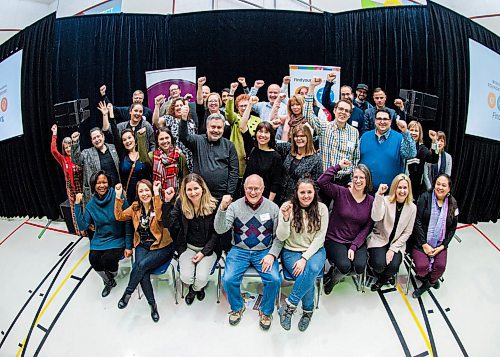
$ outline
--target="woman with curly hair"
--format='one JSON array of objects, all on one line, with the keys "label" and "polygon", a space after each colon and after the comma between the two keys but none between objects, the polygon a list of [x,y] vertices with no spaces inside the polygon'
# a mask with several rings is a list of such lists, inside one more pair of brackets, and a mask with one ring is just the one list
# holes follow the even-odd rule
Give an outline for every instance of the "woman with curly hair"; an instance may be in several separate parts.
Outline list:
[{"label": "woman with curly hair", "polygon": [[303,314],[298,324],[299,330],[303,331],[307,329],[314,310],[314,291],[315,281],[324,266],[326,254],[323,246],[328,225],[328,210],[325,204],[318,201],[318,196],[314,181],[308,178],[299,179],[293,196],[290,201],[285,202],[281,207],[276,235],[279,240],[284,241],[284,245],[281,255],[283,269],[295,278],[295,283],[289,296],[278,310],[281,326],[286,330],[290,329],[292,316],[298,305],[302,301]]}]

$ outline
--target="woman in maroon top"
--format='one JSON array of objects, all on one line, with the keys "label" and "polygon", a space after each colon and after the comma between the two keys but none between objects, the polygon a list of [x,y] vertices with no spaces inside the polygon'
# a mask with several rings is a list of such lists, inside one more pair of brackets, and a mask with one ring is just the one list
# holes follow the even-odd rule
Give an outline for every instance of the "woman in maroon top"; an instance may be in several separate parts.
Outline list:
[{"label": "woman in maroon top", "polygon": [[373,224],[371,213],[374,198],[368,194],[372,189],[372,180],[370,171],[367,166],[360,164],[353,169],[352,185],[348,188],[333,183],[333,179],[339,170],[352,165],[350,161],[343,159],[340,163],[327,169],[324,174],[319,177],[318,182],[319,187],[324,191],[326,195],[334,200],[333,208],[330,217],[325,241],[326,257],[333,266],[324,277],[324,289],[326,294],[331,293],[332,289],[344,276],[353,271],[359,275],[363,272],[367,261],[367,254],[366,239],[372,228]]},{"label": "woman in maroon top", "polygon": [[81,192],[82,192],[82,171],[80,166],[73,164],[70,155],[72,141],[70,137],[65,137],[62,142],[62,155],[57,149],[57,133],[58,129],[56,124],[54,124],[51,129],[53,133],[51,143],[51,152],[56,161],[61,165],[65,178],[67,195],[70,205],[75,233],[79,232],[74,212],[74,208],[75,194]]}]

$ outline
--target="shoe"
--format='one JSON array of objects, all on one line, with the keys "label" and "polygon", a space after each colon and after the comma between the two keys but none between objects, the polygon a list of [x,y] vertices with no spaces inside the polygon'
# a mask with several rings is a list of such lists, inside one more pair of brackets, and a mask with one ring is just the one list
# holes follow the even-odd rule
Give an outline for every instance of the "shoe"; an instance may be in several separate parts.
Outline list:
[{"label": "shoe", "polygon": [[324,285],[324,291],[326,295],[329,295],[332,291],[335,285],[336,285],[341,281],[344,276],[340,271],[335,268],[332,274],[331,275],[331,280],[326,279],[328,280],[327,281]]},{"label": "shoe", "polygon": [[229,324],[233,326],[237,325],[241,320],[243,314],[246,309],[244,305],[241,310],[237,311],[233,311],[229,312]]},{"label": "shoe", "polygon": [[272,320],[272,315],[267,315],[260,311],[259,312],[260,315],[259,324],[262,329],[267,331],[270,328]]},{"label": "shoe", "polygon": [[108,296],[110,293],[113,287],[116,287],[116,281],[113,279],[112,279],[107,282],[106,282],[103,290],[102,291],[101,295],[103,298]]},{"label": "shoe", "polygon": [[432,286],[428,280],[423,280],[423,284],[412,293],[412,297],[417,299],[418,298]]},{"label": "shoe", "polygon": [[370,290],[374,292],[380,290],[384,284],[378,280],[376,282],[371,285]]},{"label": "shoe", "polygon": [[118,307],[119,309],[123,309],[127,306],[131,296],[130,294],[124,293],[124,294],[121,299],[120,299],[118,303]]},{"label": "shoe", "polygon": [[301,332],[305,331],[308,327],[313,314],[313,311],[305,311],[304,309],[302,316],[299,321],[298,323],[298,327]]},{"label": "shoe", "polygon": [[155,303],[150,305],[151,309],[151,317],[152,319],[155,323],[159,321],[160,317],[157,308],[157,304]]},{"label": "shoe", "polygon": [[196,296],[199,301],[203,301],[205,297],[205,292],[203,287],[202,289],[196,292]]},{"label": "shoe", "polygon": [[437,289],[441,288],[440,287],[440,282],[439,280],[437,281],[433,284],[432,283],[432,288]]},{"label": "shoe", "polygon": [[388,283],[389,284],[393,286],[395,286],[396,285],[395,276],[391,276],[390,278],[389,276]]},{"label": "shoe", "polygon": [[283,328],[288,331],[291,327],[291,321],[293,313],[296,311],[297,306],[293,305],[289,303],[288,299],[285,299],[285,302],[279,307],[278,312],[280,319],[280,323]]},{"label": "shoe", "polygon": [[191,305],[195,299],[196,293],[192,288],[192,286],[189,287],[189,291],[188,293],[185,297],[185,301],[187,305]]},{"label": "shoe", "polygon": [[323,275],[323,285],[329,284],[331,281],[333,277],[333,267],[331,267],[328,272]]}]

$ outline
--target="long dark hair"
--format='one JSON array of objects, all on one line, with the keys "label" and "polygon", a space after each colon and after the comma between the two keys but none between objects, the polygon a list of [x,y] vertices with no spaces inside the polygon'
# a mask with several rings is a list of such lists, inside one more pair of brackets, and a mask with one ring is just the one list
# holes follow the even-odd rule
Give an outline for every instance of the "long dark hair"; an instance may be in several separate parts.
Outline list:
[{"label": "long dark hair", "polygon": [[452,186],[452,182],[451,178],[448,174],[444,173],[442,173],[439,175],[434,179],[432,188],[431,192],[433,192],[435,188],[436,184],[436,181],[441,177],[443,177],[447,179],[450,190],[448,194],[448,209],[447,218],[451,219],[454,217],[456,209],[458,208],[458,205],[456,199],[452,196],[451,192]]},{"label": "long dark hair", "polygon": [[[310,177],[306,177],[298,180],[292,197],[291,202],[293,206],[293,217],[291,223],[297,233],[306,232],[311,233],[319,231],[321,227],[321,218],[319,212],[318,197],[318,193],[314,182]],[[314,192],[314,196],[313,200],[309,206],[304,208],[300,207],[300,202],[298,196],[298,189],[301,184],[309,184],[313,186]],[[307,227],[307,231],[303,225],[304,221],[302,215],[302,210],[304,210],[308,222]]]}]

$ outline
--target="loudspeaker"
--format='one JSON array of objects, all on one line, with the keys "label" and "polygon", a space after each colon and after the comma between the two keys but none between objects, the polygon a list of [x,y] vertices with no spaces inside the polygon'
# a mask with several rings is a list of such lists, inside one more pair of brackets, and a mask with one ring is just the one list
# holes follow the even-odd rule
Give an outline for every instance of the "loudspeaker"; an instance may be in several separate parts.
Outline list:
[{"label": "loudspeaker", "polygon": [[77,126],[86,119],[90,117],[90,111],[85,109],[89,104],[88,98],[83,99],[79,99],[55,104],[54,107],[55,118],[56,122],[59,127],[73,127]]},{"label": "loudspeaker", "polygon": [[61,203],[60,205],[60,209],[62,217],[63,217],[67,227],[68,231],[72,234],[76,234],[75,227],[74,227],[72,215],[69,201],[67,198],[67,200]]},{"label": "loudspeaker", "polygon": [[438,98],[437,96],[412,90],[400,89],[399,96],[405,100],[405,106],[408,117],[412,120],[423,121],[434,121],[436,117],[437,108],[438,104]]}]

